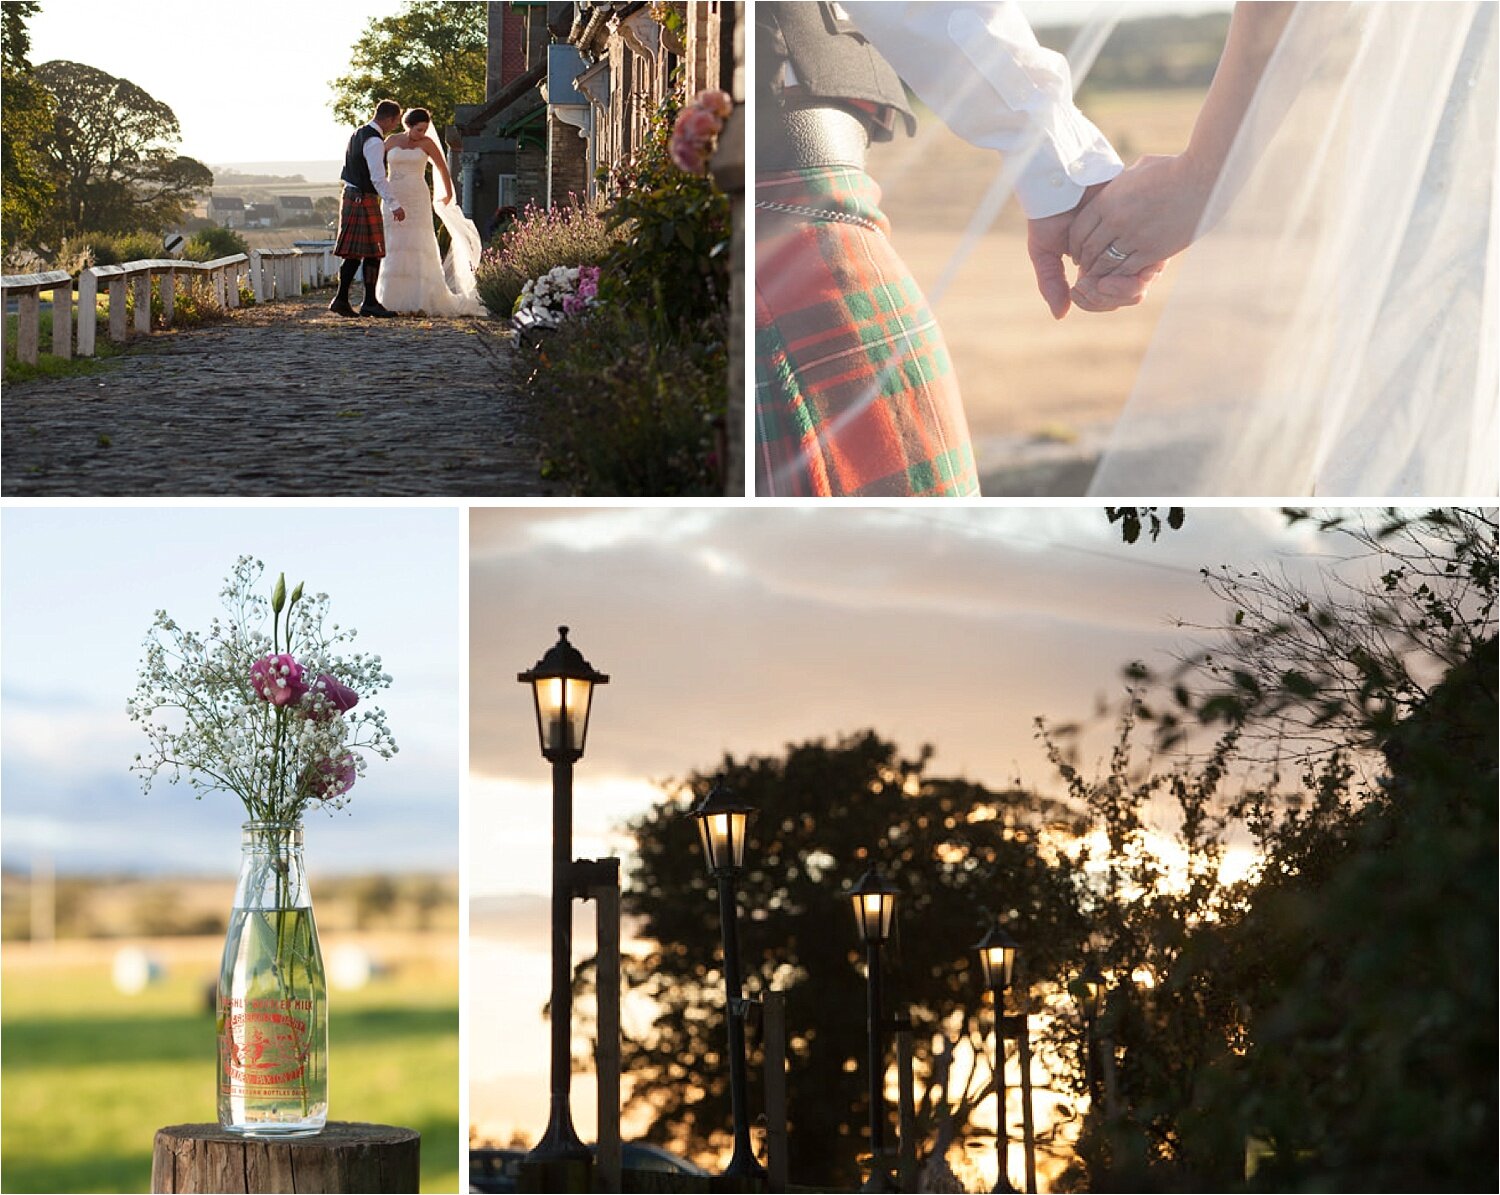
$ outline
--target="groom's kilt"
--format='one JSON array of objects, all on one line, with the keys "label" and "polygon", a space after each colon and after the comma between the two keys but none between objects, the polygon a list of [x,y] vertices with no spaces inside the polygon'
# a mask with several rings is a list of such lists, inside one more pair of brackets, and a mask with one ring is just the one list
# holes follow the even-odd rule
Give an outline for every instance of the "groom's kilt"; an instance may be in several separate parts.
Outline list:
[{"label": "groom's kilt", "polygon": [[757,493],[778,496],[973,496],[979,493],[977,472],[954,369],[936,321],[914,279],[892,247],[876,184],[863,172],[845,168],[815,168],[763,176],[757,181],[756,201],[858,217],[862,224],[763,208],[757,211],[755,306]]},{"label": "groom's kilt", "polygon": [[352,197],[346,189],[340,211],[339,228],[334,254],[344,258],[383,258],[385,254],[384,228],[379,194],[358,192]]}]

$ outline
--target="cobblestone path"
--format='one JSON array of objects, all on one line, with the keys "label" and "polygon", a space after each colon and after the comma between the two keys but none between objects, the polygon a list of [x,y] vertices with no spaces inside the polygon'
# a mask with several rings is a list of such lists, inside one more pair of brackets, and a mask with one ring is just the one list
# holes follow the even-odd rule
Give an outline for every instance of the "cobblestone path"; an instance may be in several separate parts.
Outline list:
[{"label": "cobblestone path", "polygon": [[95,374],[5,386],[3,406],[3,491],[6,496],[174,495],[497,496],[556,493],[538,474],[538,449],[523,381],[526,366],[504,324],[489,320],[343,319],[326,312],[327,296],[314,294],[292,302],[240,309],[222,323],[154,335]]}]

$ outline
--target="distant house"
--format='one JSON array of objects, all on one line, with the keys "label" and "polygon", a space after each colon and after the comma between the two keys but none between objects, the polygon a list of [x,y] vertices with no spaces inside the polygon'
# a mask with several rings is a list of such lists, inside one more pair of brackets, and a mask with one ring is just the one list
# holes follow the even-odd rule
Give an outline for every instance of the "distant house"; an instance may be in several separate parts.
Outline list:
[{"label": "distant house", "polygon": [[245,212],[245,228],[271,228],[277,223],[278,209],[275,204],[259,203],[248,205]]},{"label": "distant house", "polygon": [[290,196],[281,195],[276,197],[276,207],[282,224],[309,224],[317,222],[313,199],[309,196],[300,195]]},{"label": "distant house", "polygon": [[212,195],[208,201],[207,218],[220,226],[233,229],[245,226],[246,216],[245,204],[239,196],[228,196]]}]

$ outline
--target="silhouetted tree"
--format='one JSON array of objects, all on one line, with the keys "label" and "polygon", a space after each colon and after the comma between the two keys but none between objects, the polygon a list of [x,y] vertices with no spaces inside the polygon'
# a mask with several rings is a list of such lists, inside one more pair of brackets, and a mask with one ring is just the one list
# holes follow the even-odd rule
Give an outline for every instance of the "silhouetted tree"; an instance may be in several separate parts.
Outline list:
[{"label": "silhouetted tree", "polygon": [[[1033,975],[1052,976],[1075,951],[1082,932],[1068,880],[1050,846],[1078,829],[1065,806],[1021,791],[994,792],[970,781],[929,775],[929,748],[910,759],[871,731],[828,741],[791,745],[781,757],[725,758],[717,772],[736,795],[755,806],[740,887],[742,960],[749,993],[774,987],[787,995],[791,1173],[799,1184],[853,1183],[868,1117],[863,957],[844,890],[873,862],[900,888],[895,940],[886,953],[890,1013],[909,1010],[923,1034],[955,1038],[968,1033],[968,1013],[981,1003],[972,947],[988,924],[1001,917],[1026,944],[1025,964]],[[627,988],[650,995],[659,1010],[650,1028],[624,1045],[633,1105],[653,1113],[649,1138],[692,1150],[704,1142],[726,1143],[730,1127],[719,921],[714,891],[688,809],[707,791],[715,774],[696,773],[632,825],[639,856],[623,895],[626,913],[642,918],[641,935],[655,944],[647,955],[625,961]],[[921,1101],[927,1130],[942,1113],[940,1087],[929,1087]]]}]

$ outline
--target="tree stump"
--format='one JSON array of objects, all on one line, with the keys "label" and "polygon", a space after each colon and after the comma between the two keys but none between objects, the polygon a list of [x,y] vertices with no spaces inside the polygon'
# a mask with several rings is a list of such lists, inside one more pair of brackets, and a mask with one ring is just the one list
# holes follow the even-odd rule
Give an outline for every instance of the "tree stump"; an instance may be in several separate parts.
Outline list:
[{"label": "tree stump", "polygon": [[323,1132],[315,1136],[286,1139],[244,1136],[222,1130],[217,1124],[190,1124],[170,1126],[157,1130],[153,1148],[152,1191],[159,1193],[198,1192],[246,1193],[411,1192],[418,1191],[420,1134],[408,1128],[347,1122],[329,1122]]}]

